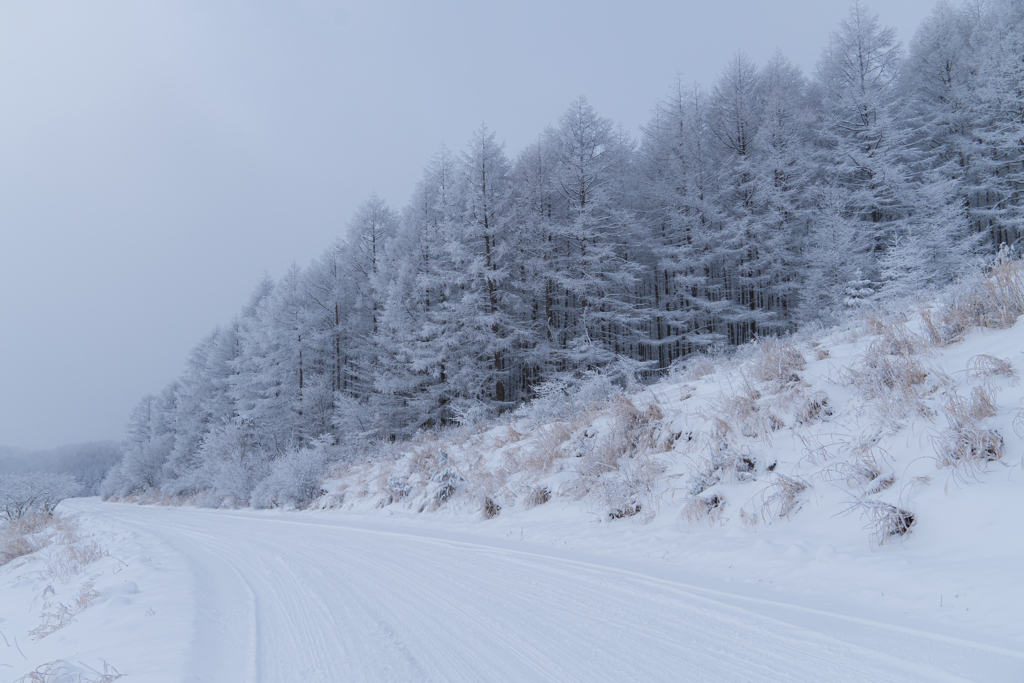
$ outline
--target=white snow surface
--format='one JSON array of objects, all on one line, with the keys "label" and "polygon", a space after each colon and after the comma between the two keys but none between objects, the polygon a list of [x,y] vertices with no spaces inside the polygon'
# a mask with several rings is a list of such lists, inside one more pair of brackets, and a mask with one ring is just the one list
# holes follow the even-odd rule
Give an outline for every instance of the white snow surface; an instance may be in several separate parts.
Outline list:
[{"label": "white snow surface", "polygon": [[[5,663],[20,673],[47,659],[61,658],[98,668],[100,657],[139,681],[678,681],[897,681],[1018,680],[1024,664],[1021,651],[770,599],[768,590],[729,591],[672,563],[631,561],[591,555],[561,544],[474,535],[444,525],[362,515],[207,510],[101,503],[92,498],[65,506],[121,562],[98,563],[91,575],[105,600],[80,613],[78,621],[36,643],[19,638],[25,660],[11,647],[4,650]],[[24,630],[32,615],[7,612],[16,593],[5,587],[3,632],[8,641]],[[23,574],[13,587],[22,592],[41,589]]]},{"label": "white snow surface", "polygon": [[[848,380],[847,367],[862,367],[874,337],[846,329],[798,346],[807,359],[798,384],[781,389],[759,384],[758,406],[780,418],[769,435],[734,425],[728,448],[751,456],[754,471],[718,475],[695,493],[694,474],[707,464],[710,425],[725,395],[736,394],[751,366],[743,356],[705,376],[671,379],[629,399],[642,411],[651,396],[662,413],[652,439],[663,446],[622,456],[609,475],[585,480],[590,492],[578,495],[585,446],[615,434],[614,418],[599,411],[583,422],[567,420],[552,456],[528,470],[507,467],[537,455],[533,444],[555,425],[522,415],[473,435],[418,442],[388,462],[338,471],[316,510],[218,510],[77,500],[61,504],[109,554],[63,584],[44,578],[45,551],[0,569],[0,681],[13,680],[54,659],[100,670],[104,660],[138,681],[1024,681],[1024,479],[1020,427],[1024,387],[1010,375],[980,377],[975,359],[986,353],[1024,374],[1024,324],[1005,330],[975,330],[960,344],[920,352],[928,376],[917,385],[920,408],[901,419],[889,419]],[[948,429],[942,407],[956,394],[967,398],[975,387],[986,387],[996,406],[977,424],[1000,433],[1005,443],[1000,459],[956,470],[936,465],[936,446]],[[607,514],[632,459],[655,458],[665,468],[642,489],[643,512],[615,520]],[[914,513],[910,533],[874,542],[852,500],[882,501]],[[63,628],[35,642],[26,635],[39,624],[43,602],[72,601],[87,580],[101,596]],[[763,504],[781,474],[808,483],[788,515],[774,515]],[[696,497],[714,494],[726,500],[718,518],[694,521],[681,514]],[[818,420],[796,420],[803,398],[827,394],[833,414]],[[858,453],[871,455],[882,473],[876,481],[856,481],[846,476]],[[438,471],[449,467],[460,483],[450,498],[437,505]],[[544,485],[553,492],[550,501],[531,507],[526,494]],[[484,493],[502,506],[499,515],[484,520],[480,509]],[[663,435],[693,433],[664,445]]]}]

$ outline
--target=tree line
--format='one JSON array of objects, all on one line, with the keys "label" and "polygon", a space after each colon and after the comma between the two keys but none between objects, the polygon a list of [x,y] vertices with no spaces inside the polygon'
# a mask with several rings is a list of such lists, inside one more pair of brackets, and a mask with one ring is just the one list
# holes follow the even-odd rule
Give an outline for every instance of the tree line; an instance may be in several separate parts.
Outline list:
[{"label": "tree line", "polygon": [[579,98],[531,144],[510,158],[494,132],[481,126],[461,151],[442,148],[429,160],[411,199],[399,211],[374,194],[360,206],[341,237],[307,268],[293,267],[279,280],[263,279],[237,317],[210,333],[189,355],[186,372],[157,395],[145,396],[130,417],[123,461],[105,483],[108,496],[156,489],[175,496],[210,491],[244,505],[280,464],[332,447],[353,452],[375,441],[405,439],[419,430],[472,421],[514,408],[555,385],[568,389],[596,372],[651,379],[694,351],[792,332],[801,324],[835,317],[842,309],[944,285],[979,259],[1024,236],[1024,6],[1017,0],[940,4],[920,27],[907,48],[858,0],[830,38],[810,79],[778,53],[762,66],[738,52],[709,89],[678,81],[635,138]]}]

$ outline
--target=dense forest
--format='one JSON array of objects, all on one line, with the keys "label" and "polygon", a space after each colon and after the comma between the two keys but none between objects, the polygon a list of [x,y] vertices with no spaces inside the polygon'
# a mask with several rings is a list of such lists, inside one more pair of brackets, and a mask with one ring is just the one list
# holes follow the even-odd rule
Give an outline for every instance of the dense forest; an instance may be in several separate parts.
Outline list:
[{"label": "dense forest", "polygon": [[1018,0],[939,4],[906,47],[859,1],[830,37],[811,78],[778,54],[762,66],[737,53],[711,87],[676,82],[636,139],[596,112],[582,96],[513,159],[486,126],[474,132],[462,151],[442,147],[428,162],[414,194],[400,211],[373,195],[358,208],[341,237],[307,268],[294,266],[279,280],[264,279],[237,316],[212,332],[191,352],[184,374],[158,394],[143,398],[129,418],[123,463],[105,480],[105,496],[157,491],[174,497],[211,491],[220,502],[257,505],[287,472],[318,471],[329,458],[358,457],[377,443],[407,438],[420,430],[476,421],[516,407],[542,393],[566,392],[595,374],[649,381],[691,353],[793,332],[802,325],[828,321],[847,311],[941,287],[984,258],[1017,244],[1024,231],[1024,5]]},{"label": "dense forest", "polygon": [[81,494],[89,496],[99,494],[100,484],[109,470],[119,462],[122,456],[119,442],[103,441],[67,445],[51,449],[33,451],[0,446],[0,477],[7,475],[64,474],[71,475],[81,486]]}]

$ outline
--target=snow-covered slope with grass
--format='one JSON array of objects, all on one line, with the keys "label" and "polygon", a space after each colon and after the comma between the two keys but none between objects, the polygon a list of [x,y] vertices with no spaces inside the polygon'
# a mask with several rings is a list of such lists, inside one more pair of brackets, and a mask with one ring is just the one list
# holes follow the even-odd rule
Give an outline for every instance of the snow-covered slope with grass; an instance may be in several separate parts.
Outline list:
[{"label": "snow-covered slope with grass", "polygon": [[603,399],[595,402],[550,394],[497,425],[442,434],[429,433],[374,463],[336,468],[320,507],[436,518],[423,523],[453,525],[479,533],[518,536],[626,558],[656,559],[714,582],[762,586],[781,599],[1024,650],[1024,590],[1017,576],[1024,561],[1024,440],[1024,352],[1024,323],[1019,322],[1020,264],[1011,264],[952,293],[944,303],[913,313],[862,314],[836,329],[753,343],[731,356],[696,356],[667,381],[627,393],[591,386]]}]

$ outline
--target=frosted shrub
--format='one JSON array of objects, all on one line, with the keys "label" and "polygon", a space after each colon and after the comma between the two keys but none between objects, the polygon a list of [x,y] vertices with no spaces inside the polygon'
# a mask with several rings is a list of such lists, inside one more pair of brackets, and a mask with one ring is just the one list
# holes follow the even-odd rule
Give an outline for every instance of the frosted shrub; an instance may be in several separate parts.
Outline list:
[{"label": "frosted shrub", "polygon": [[269,475],[254,488],[252,495],[252,505],[257,508],[280,507],[305,508],[314,500],[325,492],[321,489],[321,482],[327,469],[328,461],[326,446],[318,443],[314,447],[291,449],[282,456],[273,461]]},{"label": "frosted shrub", "polygon": [[402,498],[408,495],[412,490],[407,478],[393,474],[387,476],[385,488],[395,498]]},{"label": "frosted shrub", "polygon": [[622,391],[615,383],[612,376],[603,372],[588,372],[577,378],[560,378],[547,381],[536,388],[537,397],[521,409],[521,414],[534,424],[538,425],[557,420],[567,420],[587,408],[606,400]]},{"label": "frosted shrub", "polygon": [[428,485],[428,494],[436,506],[446,503],[454,497],[456,493],[464,487],[466,479],[452,467],[446,464],[439,469],[433,472]]},{"label": "frosted shrub", "polygon": [[80,494],[81,487],[72,475],[65,474],[43,473],[35,473],[26,475],[0,475],[0,517],[6,518],[9,522],[14,521],[31,512],[38,512],[48,516],[52,514],[55,508],[62,500]]},{"label": "frosted shrub", "polygon": [[255,486],[271,473],[271,455],[261,445],[257,436],[255,426],[250,420],[242,419],[228,424],[211,432],[204,437],[199,453],[201,467],[194,472],[194,487],[205,491],[198,498],[198,503],[212,506],[229,505],[248,505]]}]

